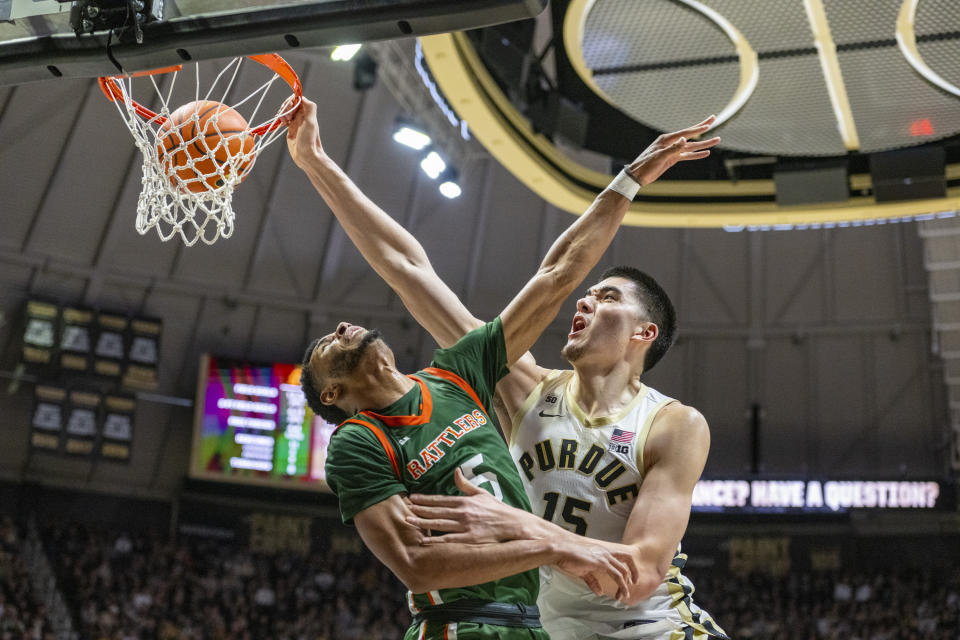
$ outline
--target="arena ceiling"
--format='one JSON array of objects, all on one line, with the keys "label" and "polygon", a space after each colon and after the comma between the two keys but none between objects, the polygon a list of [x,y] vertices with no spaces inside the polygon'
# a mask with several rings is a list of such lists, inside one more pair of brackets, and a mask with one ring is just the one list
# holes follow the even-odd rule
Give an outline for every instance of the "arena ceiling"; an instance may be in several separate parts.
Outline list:
[{"label": "arena ceiling", "polygon": [[[713,112],[720,117],[714,132],[723,137],[722,151],[692,175],[657,183],[634,205],[627,223],[658,226],[742,226],[809,225],[882,219],[955,210],[960,199],[960,166],[954,145],[960,126],[960,8],[954,3],[935,0],[779,0],[758,4],[733,0],[561,0],[551,3],[551,38],[545,48],[528,52],[539,61],[552,49],[554,89],[582,111],[587,134],[579,144],[559,143],[556,131],[543,131],[531,116],[535,100],[526,88],[512,84],[484,39],[455,33],[424,38],[424,51],[441,87],[491,153],[538,194],[566,211],[581,211],[612,173],[584,151],[626,160],[622,142],[652,132],[676,130]],[[869,169],[874,153],[919,146],[942,146],[947,157],[945,197],[877,203]],[[779,168],[841,166],[848,172],[846,197],[803,206],[783,206],[778,200],[773,175]],[[523,37],[492,26],[520,45],[524,49]]]}]

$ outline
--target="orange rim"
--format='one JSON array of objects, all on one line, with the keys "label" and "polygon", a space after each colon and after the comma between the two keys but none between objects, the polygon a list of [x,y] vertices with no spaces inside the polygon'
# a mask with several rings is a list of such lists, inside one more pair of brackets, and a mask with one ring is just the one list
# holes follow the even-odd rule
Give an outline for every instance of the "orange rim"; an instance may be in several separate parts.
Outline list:
[{"label": "orange rim", "polygon": [[[296,99],[293,105],[293,110],[299,107],[302,96],[302,85],[297,74],[283,58],[276,53],[246,56],[250,59],[269,68],[290,86]],[[97,82],[105,95],[110,101],[123,100],[123,92],[117,83],[117,79],[133,76],[138,77],[147,75],[171,73],[182,69],[181,65],[173,66],[121,75],[100,77]],[[166,123],[167,118],[156,113],[131,98],[131,103],[134,110],[141,118],[161,124]],[[248,133],[259,136],[271,132],[280,126],[282,122],[278,118],[274,118],[254,128],[248,128]]]}]

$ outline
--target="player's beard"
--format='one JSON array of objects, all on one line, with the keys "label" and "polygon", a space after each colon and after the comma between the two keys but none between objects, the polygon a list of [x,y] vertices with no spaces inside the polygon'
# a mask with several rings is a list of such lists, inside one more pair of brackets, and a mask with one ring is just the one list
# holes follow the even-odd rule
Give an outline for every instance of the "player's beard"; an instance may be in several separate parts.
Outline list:
[{"label": "player's beard", "polygon": [[583,356],[586,351],[586,345],[582,343],[576,344],[568,344],[564,346],[561,352],[561,355],[568,363],[573,364]]},{"label": "player's beard", "polygon": [[364,354],[373,342],[381,338],[381,333],[376,328],[368,331],[357,346],[357,347],[348,351],[338,353],[331,363],[328,373],[329,377],[338,378],[349,377],[358,367],[362,359]]}]

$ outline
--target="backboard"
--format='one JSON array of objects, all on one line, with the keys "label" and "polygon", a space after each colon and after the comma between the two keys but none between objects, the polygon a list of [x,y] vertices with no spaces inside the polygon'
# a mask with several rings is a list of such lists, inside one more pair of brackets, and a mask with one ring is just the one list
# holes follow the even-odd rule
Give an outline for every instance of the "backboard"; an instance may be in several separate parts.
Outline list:
[{"label": "backboard", "polygon": [[[164,67],[190,61],[422,35],[475,28],[534,16],[544,9],[548,0],[166,0],[82,0],[74,3],[55,0],[0,0],[0,85],[10,85],[61,77],[92,77]],[[141,34],[135,37],[133,27],[121,33],[102,28],[78,35],[83,19],[91,29],[109,12],[126,14],[128,4],[144,15]]]}]

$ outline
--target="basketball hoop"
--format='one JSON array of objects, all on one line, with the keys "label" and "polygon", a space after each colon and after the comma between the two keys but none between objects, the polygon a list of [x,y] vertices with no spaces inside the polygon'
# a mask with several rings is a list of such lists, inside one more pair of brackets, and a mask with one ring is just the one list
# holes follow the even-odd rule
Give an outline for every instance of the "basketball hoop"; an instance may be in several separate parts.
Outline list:
[{"label": "basketball hoop", "polygon": [[[136,229],[142,235],[155,227],[164,242],[178,234],[188,247],[200,240],[211,245],[220,237],[229,238],[234,231],[233,190],[250,172],[260,151],[283,134],[280,119],[298,108],[302,91],[300,80],[291,67],[277,54],[247,56],[272,72],[271,77],[245,97],[228,106],[225,100],[233,87],[244,57],[234,58],[219,72],[204,96],[200,92],[200,70],[196,63],[196,82],[192,95],[193,103],[177,108],[186,101],[182,93],[174,100],[174,85],[182,66],[100,78],[99,84],[105,95],[116,105],[143,156],[142,188],[137,207]],[[146,80],[153,86],[159,106],[157,113],[133,99],[134,79],[140,84]],[[274,107],[267,106],[269,89],[280,78],[293,90],[294,99]],[[274,110],[274,115],[256,126],[246,125],[257,121],[258,113]],[[169,78],[169,86],[162,89],[157,77]],[[240,123],[240,129],[220,123]],[[216,88],[222,80],[226,85],[221,91]],[[248,115],[240,115],[241,106]]]}]

